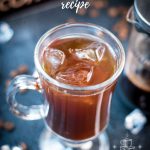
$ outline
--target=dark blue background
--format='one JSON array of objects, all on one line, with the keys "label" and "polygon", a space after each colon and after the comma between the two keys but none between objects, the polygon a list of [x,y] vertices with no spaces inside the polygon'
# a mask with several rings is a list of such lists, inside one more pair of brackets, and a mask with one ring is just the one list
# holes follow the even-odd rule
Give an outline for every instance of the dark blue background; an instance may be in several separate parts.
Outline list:
[{"label": "dark blue background", "polygon": [[[44,32],[57,25],[64,23],[68,18],[73,17],[78,21],[83,22],[89,22],[97,24],[102,26],[112,31],[112,26],[121,18],[119,17],[113,19],[108,16],[105,9],[102,10],[98,18],[90,18],[88,15],[84,16],[75,15],[75,11],[67,10],[61,10],[60,1],[49,1],[37,6],[32,6],[29,8],[21,10],[16,13],[11,14],[1,17],[1,21],[7,21],[10,25],[14,31],[14,35],[12,39],[8,43],[0,45],[0,119],[9,120],[14,122],[16,127],[14,131],[10,133],[1,129],[0,130],[0,146],[6,144],[13,146],[18,144],[23,141],[28,144],[30,150],[38,150],[38,139],[43,128],[44,128],[44,124],[41,120],[37,121],[25,121],[17,118],[10,113],[8,106],[6,103],[5,90],[5,82],[9,77],[9,72],[17,68],[21,64],[27,64],[29,67],[29,75],[34,71],[34,62],[33,58],[34,48],[38,40]],[[150,126],[148,125],[137,135],[131,135],[124,127],[124,118],[132,109],[123,103],[122,99],[126,100],[121,91],[120,86],[117,86],[112,101],[110,118],[110,122],[107,130],[109,137],[111,149],[113,149],[113,145],[117,145],[117,149],[120,150],[120,140],[126,137],[126,134],[129,134],[129,137],[133,139],[134,146],[138,149],[137,147],[140,143],[143,147],[143,150],[150,150],[150,144],[149,140],[150,136]],[[38,103],[42,99],[38,93],[34,92],[30,92],[19,98],[20,99],[22,98],[23,102],[26,103],[29,101],[33,103]],[[127,1],[112,0],[109,5],[117,5],[121,4],[130,5]],[[123,44],[126,51],[128,41],[124,41]]]}]

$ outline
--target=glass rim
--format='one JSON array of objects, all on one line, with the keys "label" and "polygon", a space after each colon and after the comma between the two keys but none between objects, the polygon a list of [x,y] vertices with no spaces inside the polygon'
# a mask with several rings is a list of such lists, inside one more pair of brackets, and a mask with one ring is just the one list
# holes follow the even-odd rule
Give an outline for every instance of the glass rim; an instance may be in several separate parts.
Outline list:
[{"label": "glass rim", "polygon": [[[58,87],[63,88],[69,90],[85,91],[87,90],[89,91],[96,90],[104,88],[108,86],[116,80],[121,73],[124,67],[125,61],[125,54],[124,49],[121,43],[117,37],[112,33],[106,29],[100,26],[94,24],[88,23],[65,23],[52,28],[53,29],[48,30],[45,34],[43,34],[37,43],[35,47],[34,56],[34,61],[36,68],[37,71],[42,74],[45,79],[49,82]],[[56,31],[65,28],[73,26],[71,27],[76,26],[89,27],[93,27],[99,30],[101,30],[112,38],[114,39],[118,46],[119,47],[122,59],[121,62],[113,75],[109,78],[103,82],[95,85],[85,86],[84,87],[67,84],[60,82],[49,76],[44,70],[40,62],[39,58],[40,46],[43,42],[48,36]]]},{"label": "glass rim", "polygon": [[149,27],[150,25],[150,21],[149,23],[146,19],[141,13],[138,8],[138,4],[137,0],[134,1],[134,6],[137,13],[142,20],[143,22],[144,20],[144,23],[148,25]]}]

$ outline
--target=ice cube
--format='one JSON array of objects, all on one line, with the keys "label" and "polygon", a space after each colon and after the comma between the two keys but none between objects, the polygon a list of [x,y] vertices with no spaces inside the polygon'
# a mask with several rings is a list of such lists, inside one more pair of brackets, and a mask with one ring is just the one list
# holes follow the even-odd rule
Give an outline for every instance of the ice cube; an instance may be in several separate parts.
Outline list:
[{"label": "ice cube", "polygon": [[134,110],[130,113],[130,114],[126,116],[124,126],[125,124],[125,128],[131,131],[131,133],[136,135],[137,134],[142,130],[147,121],[147,119],[143,113],[140,111],[142,110],[136,109]]},{"label": "ice cube", "polygon": [[90,65],[90,64],[82,62],[78,63],[68,68],[64,69],[64,70],[57,73],[56,78],[57,80],[61,82],[70,84],[75,85],[81,85],[79,86],[85,85],[90,81],[93,74],[93,66]]},{"label": "ice cube", "polygon": [[94,49],[92,50],[98,49],[96,48],[103,44],[104,43],[94,42],[93,42],[87,46],[87,49]]},{"label": "ice cube", "polygon": [[100,62],[102,59],[104,55],[105,51],[105,45],[101,43],[96,43],[94,42],[88,46],[84,49],[75,49],[75,55],[78,57],[76,58],[89,60],[95,62]]},{"label": "ice cube", "polygon": [[95,51],[97,58],[98,61],[101,61],[104,55],[105,51],[105,46],[101,45],[98,47],[97,48]]},{"label": "ice cube", "polygon": [[45,66],[47,71],[50,72],[51,72],[51,74],[55,73],[59,67],[63,64],[65,59],[65,55],[61,50],[52,48],[47,48],[44,52],[44,66]]},{"label": "ice cube", "polygon": [[15,146],[11,148],[13,149],[11,150],[22,150],[22,148]]},{"label": "ice cube", "polygon": [[53,67],[55,69],[56,69],[60,66],[59,65],[63,64],[65,59],[65,55],[61,50],[52,48],[48,48],[47,50],[46,48],[45,55],[48,61]]},{"label": "ice cube", "polygon": [[80,50],[78,49],[77,48],[75,53],[76,55],[79,59],[85,59],[93,61],[96,61],[97,57],[96,59],[96,54],[94,50],[90,49]]},{"label": "ice cube", "polygon": [[2,145],[0,148],[0,150],[10,150],[10,146],[8,145]]}]

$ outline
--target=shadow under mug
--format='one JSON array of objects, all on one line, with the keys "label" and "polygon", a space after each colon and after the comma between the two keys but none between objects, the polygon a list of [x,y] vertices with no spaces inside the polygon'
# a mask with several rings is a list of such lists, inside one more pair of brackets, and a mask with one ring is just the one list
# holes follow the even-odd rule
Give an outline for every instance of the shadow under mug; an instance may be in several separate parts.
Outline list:
[{"label": "shadow under mug", "polygon": [[[109,117],[110,103],[112,94],[117,80],[123,69],[125,61],[125,57],[124,50],[119,40],[110,32],[106,29],[92,24],[76,23],[74,24],[63,24],[56,27],[50,30],[43,35],[38,42],[35,48],[34,58],[36,69],[38,73],[39,77],[37,78],[27,75],[20,75],[13,79],[7,91],[7,101],[9,105],[12,112],[17,116],[24,119],[29,120],[33,120],[37,119],[44,118],[45,121],[48,128],[60,138],[68,142],[72,142],[76,141],[81,143],[97,137],[105,128],[108,122]],[[43,70],[41,61],[41,57],[44,47],[48,45],[52,41],[58,38],[68,36],[70,35],[72,36],[77,35],[84,36],[84,37],[88,36],[103,40],[105,42],[110,46],[113,53],[117,61],[117,68],[114,74],[107,80],[102,83],[95,85],[83,87],[69,85],[59,82],[52,78]],[[18,103],[15,98],[16,93],[21,89],[29,89],[36,90],[42,93],[44,97],[43,105],[25,106]]]}]

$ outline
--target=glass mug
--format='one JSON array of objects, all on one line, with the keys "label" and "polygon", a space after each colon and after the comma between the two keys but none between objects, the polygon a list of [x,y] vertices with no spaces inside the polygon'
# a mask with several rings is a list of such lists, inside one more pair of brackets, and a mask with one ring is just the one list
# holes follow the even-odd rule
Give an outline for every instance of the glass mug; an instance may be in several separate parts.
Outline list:
[{"label": "glass mug", "polygon": [[[12,112],[17,116],[24,119],[29,120],[33,120],[38,119],[45,118],[46,125],[50,131],[54,135],[60,140],[61,140],[61,144],[67,145],[62,149],[68,149],[65,147],[75,147],[81,149],[83,144],[94,139],[98,138],[100,134],[105,129],[108,122],[109,117],[110,103],[112,94],[117,80],[123,69],[125,61],[125,57],[124,50],[119,40],[110,32],[104,28],[92,24],[76,23],[74,24],[63,24],[56,27],[50,30],[43,35],[38,42],[35,48],[34,59],[37,72],[39,77],[37,78],[27,75],[21,75],[12,80],[10,85],[7,90],[7,101],[9,105]],[[111,48],[115,56],[117,63],[117,68],[114,74],[110,78],[103,82],[96,85],[88,86],[84,87],[68,85],[69,84],[62,83],[52,78],[43,70],[41,61],[41,57],[44,47],[48,45],[50,41],[52,41],[62,36],[64,37],[70,35],[72,36],[77,35],[81,35],[92,36],[101,39],[107,43]],[[30,89],[38,91],[43,94],[43,96],[45,99],[42,105],[26,106],[20,104],[16,101],[15,96],[20,89]]]}]

